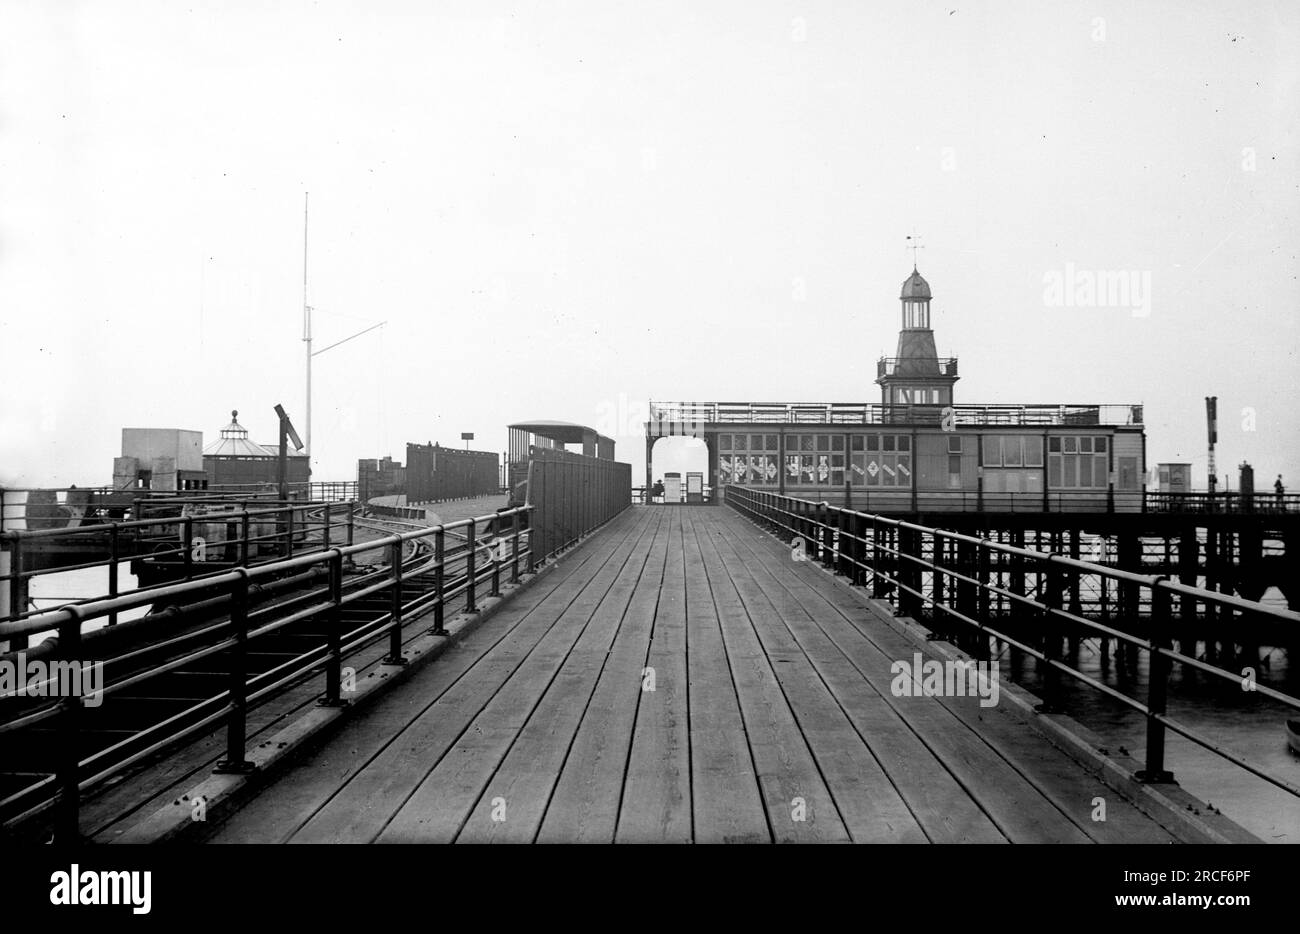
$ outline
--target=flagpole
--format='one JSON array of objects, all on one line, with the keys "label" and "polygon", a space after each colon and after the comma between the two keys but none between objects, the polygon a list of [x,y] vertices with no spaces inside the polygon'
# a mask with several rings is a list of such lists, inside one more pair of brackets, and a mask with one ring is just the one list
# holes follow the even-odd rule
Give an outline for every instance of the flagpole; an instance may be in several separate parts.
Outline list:
[{"label": "flagpole", "polygon": [[312,346],[311,309],[307,302],[308,250],[308,219],[309,193],[305,192],[304,199],[304,238],[303,261],[303,339],[306,345],[306,402],[305,409],[306,423],[305,452],[309,457],[308,466],[310,474],[310,463],[312,435]]}]

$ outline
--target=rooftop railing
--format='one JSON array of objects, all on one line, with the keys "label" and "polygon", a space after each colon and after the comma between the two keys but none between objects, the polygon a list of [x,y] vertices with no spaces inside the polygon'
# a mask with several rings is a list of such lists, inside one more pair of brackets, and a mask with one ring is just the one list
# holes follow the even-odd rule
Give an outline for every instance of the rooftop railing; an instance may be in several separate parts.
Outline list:
[{"label": "rooftop railing", "polygon": [[901,370],[903,375],[936,375],[946,377],[956,377],[958,373],[958,360],[954,357],[933,359],[906,357],[883,357],[878,360],[878,378],[899,375]]},{"label": "rooftop railing", "polygon": [[657,424],[821,424],[862,425],[933,424],[942,421],[945,410],[950,408],[957,426],[1142,426],[1144,406],[1128,404],[1047,404],[943,405],[848,403],[651,402],[647,430],[653,430]]}]

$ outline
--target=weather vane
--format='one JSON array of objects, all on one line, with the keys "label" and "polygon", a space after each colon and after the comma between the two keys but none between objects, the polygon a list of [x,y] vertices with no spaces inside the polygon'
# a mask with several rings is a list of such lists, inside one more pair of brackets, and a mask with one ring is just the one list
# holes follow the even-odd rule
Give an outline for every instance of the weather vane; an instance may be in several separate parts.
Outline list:
[{"label": "weather vane", "polygon": [[909,242],[907,247],[913,251],[914,267],[915,272],[917,268],[917,258],[916,254],[918,250],[925,248],[920,243],[920,237],[914,232],[906,237]]}]

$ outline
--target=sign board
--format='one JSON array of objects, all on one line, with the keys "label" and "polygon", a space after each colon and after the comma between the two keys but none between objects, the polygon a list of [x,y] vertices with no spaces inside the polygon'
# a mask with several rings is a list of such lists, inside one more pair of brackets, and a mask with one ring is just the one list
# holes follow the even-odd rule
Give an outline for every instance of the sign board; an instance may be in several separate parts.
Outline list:
[{"label": "sign board", "polygon": [[467,441],[474,440],[475,436],[473,432],[461,432],[461,439]]},{"label": "sign board", "polygon": [[274,408],[289,439],[294,445],[296,450],[302,450],[304,446],[303,442],[294,428],[287,414],[281,405],[277,404]]}]

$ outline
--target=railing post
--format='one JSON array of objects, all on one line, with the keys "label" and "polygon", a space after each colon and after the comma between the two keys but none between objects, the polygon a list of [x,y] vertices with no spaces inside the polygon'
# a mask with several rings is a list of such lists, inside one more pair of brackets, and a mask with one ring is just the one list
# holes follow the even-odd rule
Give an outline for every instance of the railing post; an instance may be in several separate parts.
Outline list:
[{"label": "railing post", "polygon": [[331,505],[328,502],[323,505],[323,524],[322,539],[323,543],[322,550],[329,550],[330,544]]},{"label": "railing post", "polygon": [[294,525],[294,511],[292,506],[287,506],[287,545],[287,556],[292,558],[294,551],[294,536],[295,532]]},{"label": "railing post", "polygon": [[1049,556],[1047,563],[1042,599],[1043,607],[1040,617],[1042,624],[1043,653],[1045,657],[1042,681],[1043,702],[1035,708],[1040,713],[1056,713],[1061,711],[1060,696],[1060,671],[1053,663],[1062,660],[1060,625],[1051,611],[1059,609],[1061,604],[1061,572]]},{"label": "railing post", "polygon": [[[11,620],[17,620],[26,610],[26,588],[23,576],[23,567],[24,559],[21,532],[15,532],[11,541],[10,558],[10,576],[9,585],[10,593],[9,616]],[[25,649],[28,644],[28,635],[22,634],[10,638],[9,650]]]},{"label": "railing post", "polygon": [[823,566],[829,570],[833,570],[835,566],[835,551],[834,532],[830,521],[831,511],[829,504],[823,503],[818,508],[818,517],[820,525],[819,534],[822,540],[821,558]]},{"label": "railing post", "polygon": [[[60,747],[57,754],[57,782],[59,793],[55,818],[54,837],[57,844],[75,843],[80,839],[79,820],[80,791],[79,786],[80,769],[79,752],[81,745],[79,735],[82,701],[80,696],[71,692],[60,701],[61,712],[59,717]],[[58,626],[59,653],[65,661],[81,666],[81,612],[75,607],[69,607],[64,609],[70,617]]]},{"label": "railing post", "polygon": [[491,588],[490,595],[494,597],[499,596],[500,592],[500,577],[501,559],[500,550],[504,540],[497,534],[495,543],[496,547],[491,548],[489,552],[492,564]]},{"label": "railing post", "polygon": [[247,719],[247,641],[249,585],[247,571],[240,567],[237,571],[238,577],[231,587],[231,625],[235,644],[230,651],[228,691],[230,697],[227,724],[227,744],[226,755],[215,767],[214,772],[221,774],[250,772],[256,767],[245,758]]},{"label": "railing post", "polygon": [[476,589],[477,557],[476,552],[477,548],[475,523],[471,520],[467,528],[467,543],[468,547],[467,564],[466,612],[473,612],[477,609],[476,604]]},{"label": "railing post", "polygon": [[[109,598],[118,596],[119,588],[120,535],[118,523],[113,522],[110,529],[110,563],[108,571]],[[117,625],[119,613],[115,610],[109,614],[108,621],[109,626]]]},{"label": "railing post", "polygon": [[355,502],[349,502],[347,505],[347,543],[349,547],[354,544],[354,524]]},{"label": "railing post", "polygon": [[384,661],[385,664],[402,666],[408,663],[402,654],[403,596],[403,541],[397,540],[391,546],[392,587],[390,609],[390,629],[389,652]]},{"label": "railing post", "polygon": [[885,595],[885,582],[881,574],[881,561],[880,534],[879,522],[877,517],[874,513],[871,517],[872,535],[871,549],[872,553],[871,563],[872,579],[872,597],[876,599],[883,599]]},{"label": "railing post", "polygon": [[192,578],[193,572],[193,522],[192,517],[187,516],[182,519],[183,561],[184,579],[188,581]]},{"label": "railing post", "polygon": [[1161,576],[1151,590],[1151,629],[1148,643],[1149,653],[1149,679],[1147,704],[1148,712],[1146,730],[1146,768],[1137,772],[1136,778],[1143,783],[1174,783],[1173,773],[1165,768],[1165,725],[1158,717],[1165,715],[1168,681],[1172,661],[1160,651],[1170,647],[1171,601],[1170,594],[1160,585],[1166,578]]},{"label": "railing post", "polygon": [[439,526],[435,532],[435,567],[434,571],[436,602],[434,608],[434,627],[430,632],[434,635],[447,635],[444,625],[445,609],[445,533],[443,527]]},{"label": "railing post", "polygon": [[517,510],[512,512],[511,521],[511,536],[512,540],[511,559],[511,582],[514,583],[519,580],[519,570],[518,565],[520,529],[519,514]]},{"label": "railing post", "polygon": [[241,515],[240,565],[245,567],[249,564],[250,548],[250,518],[246,506]]},{"label": "railing post", "polygon": [[[939,608],[948,605],[953,589],[953,580],[946,572],[950,548],[948,542],[938,529],[930,533],[931,548],[932,594],[931,616],[927,626],[927,639],[946,639],[951,628],[947,614]],[[917,540],[917,556],[924,559],[924,533],[916,532]],[[923,590],[924,567],[920,567],[916,589]],[[924,608],[924,601],[917,600],[920,606]]]},{"label": "railing post", "polygon": [[899,615],[918,620],[921,615],[922,603],[919,593],[921,577],[920,570],[916,563],[920,549],[920,535],[915,529],[899,527],[897,531],[898,571],[896,575],[899,580],[899,592],[898,597]]},{"label": "railing post", "polygon": [[977,612],[980,653],[980,657],[986,657],[988,646],[984,634],[984,630],[991,612],[991,592],[989,588],[991,577],[991,550],[986,539],[979,542],[977,555],[978,567],[977,578],[979,582],[978,608]]},{"label": "railing post", "polygon": [[329,595],[330,607],[326,615],[327,634],[326,689],[325,697],[320,701],[320,706],[336,707],[345,706],[347,702],[341,698],[342,660],[341,656],[342,598],[342,551],[335,550],[329,560]]}]

